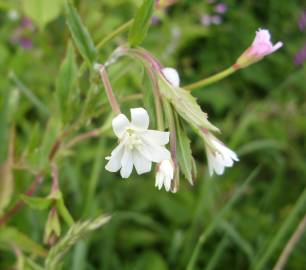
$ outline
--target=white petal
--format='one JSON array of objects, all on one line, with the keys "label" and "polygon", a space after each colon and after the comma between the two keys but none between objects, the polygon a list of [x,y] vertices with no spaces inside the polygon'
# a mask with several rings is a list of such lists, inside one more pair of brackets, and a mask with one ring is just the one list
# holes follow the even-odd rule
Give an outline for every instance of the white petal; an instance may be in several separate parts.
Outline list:
[{"label": "white petal", "polygon": [[125,147],[124,152],[121,162],[122,167],[121,168],[120,173],[122,177],[123,178],[127,178],[131,175],[133,168],[133,162],[132,153],[127,147],[126,149]]},{"label": "white petal", "polygon": [[150,161],[140,154],[138,150],[134,150],[133,153],[133,162],[138,175],[149,172],[151,171],[152,163],[151,161]]},{"label": "white petal", "polygon": [[272,51],[273,52],[274,52],[283,46],[283,42],[278,42],[273,46]]},{"label": "white petal", "polygon": [[170,134],[171,133],[167,132],[152,130],[147,130],[140,135],[142,136],[146,136],[148,140],[150,140],[159,145],[164,145],[169,143],[169,140]]},{"label": "white petal", "polygon": [[124,114],[120,114],[114,118],[112,122],[112,125],[114,132],[118,138],[121,138],[125,132],[127,127],[128,127],[130,123],[126,116]]},{"label": "white petal", "polygon": [[180,78],[178,73],[176,69],[168,67],[162,69],[162,72],[164,76],[167,80],[170,83],[175,87],[179,87],[180,85]]},{"label": "white petal", "polygon": [[155,183],[155,187],[156,187],[160,190],[162,188],[163,182],[163,177],[162,173],[158,172],[156,174]]},{"label": "white petal", "polygon": [[145,144],[138,147],[138,149],[142,155],[146,157],[149,160],[153,162],[159,163],[164,160],[170,159],[171,157],[171,155],[169,151],[164,147],[157,145],[152,144],[151,142],[145,141],[144,140]]},{"label": "white petal", "polygon": [[109,159],[108,163],[106,164],[105,169],[111,172],[117,172],[121,167],[121,161],[123,154],[123,143],[121,143],[112,151],[111,156],[106,158],[107,159]]},{"label": "white petal", "polygon": [[224,167],[222,156],[220,154],[216,154],[216,155],[213,160],[213,165],[214,171],[217,173],[215,174],[222,175],[224,173],[225,165]]},{"label": "white petal", "polygon": [[164,182],[165,189],[167,192],[170,191],[171,187],[171,180],[173,180],[169,177],[165,177]]},{"label": "white petal", "polygon": [[147,129],[149,126],[149,116],[147,112],[144,108],[135,108],[130,110],[131,112],[131,121],[132,125],[138,128],[143,129]]}]

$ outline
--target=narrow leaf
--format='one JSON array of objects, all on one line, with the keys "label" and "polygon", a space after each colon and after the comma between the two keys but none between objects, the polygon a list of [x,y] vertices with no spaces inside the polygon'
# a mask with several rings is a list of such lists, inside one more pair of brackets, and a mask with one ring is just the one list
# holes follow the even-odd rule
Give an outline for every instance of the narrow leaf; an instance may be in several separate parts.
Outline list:
[{"label": "narrow leaf", "polygon": [[67,23],[73,39],[79,51],[82,56],[87,62],[87,63],[92,65],[94,62],[96,58],[96,49],[93,42],[91,37],[87,29],[82,22],[80,17],[77,11],[73,5],[67,0],[65,6]]},{"label": "narrow leaf", "polygon": [[193,161],[192,152],[191,150],[190,141],[184,129],[181,125],[179,121],[177,114],[176,116],[176,122],[177,142],[177,149],[178,161],[180,168],[182,171],[184,175],[191,185],[193,185],[193,166],[194,168]]},{"label": "narrow leaf", "polygon": [[144,0],[143,3],[138,10],[135,16],[134,21],[129,33],[129,44],[134,47],[140,45],[145,38],[146,35],[148,30],[151,23],[151,18],[152,14],[153,14],[155,1],[153,0]]},{"label": "narrow leaf", "polygon": [[27,236],[14,228],[10,227],[2,227],[0,230],[0,247],[4,249],[10,248],[13,245],[17,246],[17,247],[26,252],[33,254],[33,255],[46,256],[46,252],[44,248],[32,240]]},{"label": "narrow leaf", "polygon": [[48,198],[38,197],[33,197],[22,194],[21,196],[20,194],[21,199],[30,207],[34,209],[40,210],[44,210],[50,207],[51,203],[52,203],[52,199]]},{"label": "narrow leaf", "polygon": [[69,107],[73,102],[72,97],[73,99],[72,92],[74,87],[76,87],[77,73],[77,67],[75,59],[74,51],[71,42],[68,45],[66,56],[62,64],[57,78],[56,85],[56,98],[61,117],[61,118],[64,123],[69,119],[66,118],[70,116],[69,111]]}]

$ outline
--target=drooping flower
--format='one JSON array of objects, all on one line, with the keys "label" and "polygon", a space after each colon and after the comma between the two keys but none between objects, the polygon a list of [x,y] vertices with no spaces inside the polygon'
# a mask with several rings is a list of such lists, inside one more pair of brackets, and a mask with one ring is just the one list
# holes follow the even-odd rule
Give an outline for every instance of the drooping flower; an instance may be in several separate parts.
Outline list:
[{"label": "drooping flower", "polygon": [[243,68],[248,66],[249,65],[261,60],[262,59],[267,55],[271,54],[283,46],[283,42],[277,42],[277,43],[273,45],[271,41],[271,36],[269,30],[265,29],[260,29],[256,32],[256,36],[251,46],[247,49],[245,51],[238,59],[236,62],[235,66],[238,68]]},{"label": "drooping flower", "polygon": [[130,110],[131,112],[131,120],[130,122],[124,114],[120,114],[113,119],[112,124],[115,135],[119,138],[119,145],[112,151],[111,156],[107,157],[108,162],[105,168],[111,172],[116,172],[120,170],[121,178],[128,178],[131,174],[134,166],[137,173],[141,174],[149,172],[151,170],[152,162],[159,163],[170,158],[170,152],[164,147],[169,141],[169,132],[157,131],[148,129],[149,125],[149,116],[147,112],[144,108],[135,108]]},{"label": "drooping flower", "polygon": [[206,146],[206,150],[207,154],[208,166],[210,176],[214,175],[214,171],[217,175],[222,175],[224,172],[225,167],[232,167],[234,163],[234,161],[239,161],[239,159],[236,153],[227,147],[220,141],[210,133],[205,134]]},{"label": "drooping flower", "polygon": [[178,73],[176,69],[170,67],[166,67],[166,68],[161,69],[162,73],[169,83],[170,83],[175,87],[179,87],[180,85],[180,78]]},{"label": "drooping flower", "polygon": [[174,168],[173,161],[171,160],[164,160],[158,165],[158,169],[156,175],[155,181],[155,185],[159,190],[164,186],[167,192],[171,190],[171,187],[172,181],[174,177]]}]

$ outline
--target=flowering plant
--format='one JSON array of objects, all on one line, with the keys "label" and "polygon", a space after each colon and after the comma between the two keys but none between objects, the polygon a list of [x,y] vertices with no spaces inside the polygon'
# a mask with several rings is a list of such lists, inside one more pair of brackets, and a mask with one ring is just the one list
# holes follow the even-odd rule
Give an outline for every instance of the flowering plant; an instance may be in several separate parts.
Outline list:
[{"label": "flowering plant", "polygon": [[[51,12],[46,12],[41,18],[36,15],[36,1],[25,1],[25,13],[32,16],[33,22],[27,17],[27,28],[32,35],[35,31],[42,31],[47,23],[63,9],[71,40],[67,44],[66,54],[59,69],[54,88],[52,106],[47,107],[26,87],[14,72],[9,73],[10,80],[20,88],[43,116],[45,127],[45,133],[39,144],[30,144],[26,149],[16,150],[15,134],[19,130],[11,123],[7,155],[1,169],[0,226],[5,225],[25,204],[33,209],[46,212],[45,225],[42,240],[46,247],[38,245],[6,225],[0,236],[0,240],[12,248],[18,258],[24,259],[22,253],[31,250],[32,255],[43,257],[38,263],[31,257],[24,264],[31,269],[41,269],[42,260],[46,269],[60,269],[61,260],[72,245],[89,232],[100,227],[110,220],[110,215],[104,214],[95,219],[91,218],[82,222],[76,222],[73,216],[78,214],[70,210],[67,194],[63,194],[61,187],[66,176],[74,173],[65,171],[65,161],[75,154],[74,149],[77,144],[89,138],[100,138],[100,144],[91,155],[86,157],[88,162],[92,161],[92,156],[97,155],[94,164],[106,163],[104,167],[109,177],[130,178],[135,172],[143,178],[150,178],[148,173],[153,171],[152,183],[159,191],[163,188],[169,192],[175,193],[179,191],[180,182],[186,179],[193,187],[199,176],[197,172],[197,159],[193,152],[194,141],[189,140],[191,136],[200,138],[201,146],[201,155],[207,162],[206,176],[221,175],[239,160],[239,156],[219,139],[221,131],[211,120],[193,95],[191,91],[197,88],[201,89],[224,78],[237,71],[259,61],[282,47],[282,42],[272,45],[269,31],[259,29],[253,42],[229,68],[210,77],[185,85],[183,76],[174,67],[164,67],[159,58],[142,46],[151,24],[153,14],[156,9],[160,11],[173,5],[176,1],[162,1],[144,0],[136,13],[135,17],[104,37],[98,45],[95,44],[72,0],[51,2],[41,1],[42,6],[57,5]],[[131,63],[141,68],[140,76],[143,84],[130,95],[119,96],[119,87],[113,87],[115,79],[112,69],[126,68],[135,73],[137,69],[129,69]],[[14,188],[14,171],[17,167],[33,176],[33,182],[20,198],[12,200]],[[94,195],[93,191],[97,182],[96,169],[87,185],[83,216],[91,215],[87,205]],[[110,52],[105,48],[114,38],[129,29],[128,38]],[[18,98],[12,95],[7,100],[7,107],[17,108]],[[103,155],[100,150],[106,148],[105,142],[111,142],[108,155]],[[23,128],[33,130],[33,137],[39,137],[34,124]],[[51,181],[44,190],[38,190],[45,178]],[[14,36],[13,43],[20,43],[21,32]],[[33,49],[35,40],[30,39],[30,45],[22,48]],[[219,6],[219,13],[225,12],[226,7]],[[114,72],[121,78],[125,72]],[[8,113],[13,114],[17,111],[8,109]],[[90,129],[92,123],[99,127]],[[130,105],[136,98],[137,105]],[[126,115],[126,111],[130,111],[130,119]],[[37,23],[38,29],[34,28],[33,23]],[[65,226],[69,228],[64,236]],[[35,196],[39,192],[44,195]]]}]

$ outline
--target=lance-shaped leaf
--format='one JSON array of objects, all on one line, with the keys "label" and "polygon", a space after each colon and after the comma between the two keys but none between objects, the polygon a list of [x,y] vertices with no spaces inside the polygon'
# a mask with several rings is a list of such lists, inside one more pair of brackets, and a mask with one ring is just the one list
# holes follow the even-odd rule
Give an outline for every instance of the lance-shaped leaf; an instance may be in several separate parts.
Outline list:
[{"label": "lance-shaped leaf", "polygon": [[179,121],[177,114],[176,117],[176,122],[177,144],[177,151],[178,161],[180,168],[184,175],[191,185],[193,185],[193,180],[195,175],[194,170],[193,158],[190,143],[190,141],[184,129],[181,125]]},{"label": "lance-shaped leaf", "polygon": [[192,96],[190,92],[186,90],[179,87],[173,87],[162,75],[158,73],[159,88],[162,95],[166,97],[172,104],[179,115],[189,123],[194,126],[200,129],[204,128],[213,131],[219,131],[219,129],[209,122],[207,114],[202,111],[201,108],[194,97]]},{"label": "lance-shaped leaf", "polygon": [[71,43],[68,43],[68,46],[65,59],[62,63],[57,79],[56,84],[56,98],[61,117],[61,118],[64,123],[68,121],[68,117],[70,116],[69,109],[73,102],[73,90],[76,86],[77,74],[77,67],[75,59],[74,51]]},{"label": "lance-shaped leaf", "polygon": [[27,236],[14,228],[10,227],[1,227],[0,230],[0,248],[5,249],[9,249],[13,246],[15,245],[16,246],[20,249],[31,254],[41,256],[46,256],[47,253],[45,249],[41,246],[32,240]]},{"label": "lance-shaped leaf", "polygon": [[65,6],[66,15],[67,23],[73,39],[79,51],[82,56],[87,62],[87,63],[92,65],[96,59],[96,55],[97,55],[95,46],[94,45],[93,41],[87,29],[82,22],[80,17],[77,11],[73,5],[67,0]]},{"label": "lance-shaped leaf", "polygon": [[129,33],[129,44],[133,47],[140,45],[145,38],[146,35],[148,30],[151,23],[151,18],[152,14],[153,14],[155,1],[153,0],[144,0],[143,3],[138,10],[135,16],[134,21]]},{"label": "lance-shaped leaf", "polygon": [[110,220],[110,216],[102,216],[93,220],[89,220],[82,222],[77,223],[73,225],[62,239],[50,250],[45,262],[46,269],[50,270],[54,270],[59,269],[62,260],[65,255],[74,244],[80,239],[84,237],[91,231],[97,229],[106,223]]},{"label": "lance-shaped leaf", "polygon": [[44,210],[49,208],[51,205],[53,200],[52,198],[36,197],[33,196],[33,197],[22,194],[21,196],[20,194],[21,199],[30,207],[34,209],[40,210]]}]

